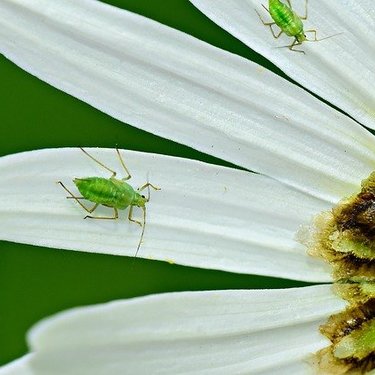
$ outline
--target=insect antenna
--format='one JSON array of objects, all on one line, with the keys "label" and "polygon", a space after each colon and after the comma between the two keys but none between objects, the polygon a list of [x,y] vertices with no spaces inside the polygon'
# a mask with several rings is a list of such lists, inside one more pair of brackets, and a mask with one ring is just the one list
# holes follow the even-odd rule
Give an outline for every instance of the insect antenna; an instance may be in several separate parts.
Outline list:
[{"label": "insect antenna", "polygon": [[[145,230],[146,220],[146,207],[145,205],[141,206],[141,207],[143,211],[143,222],[141,235],[134,258],[133,259],[133,263],[138,254],[140,247],[141,246]],[[147,188],[147,197],[141,196],[145,198],[146,202],[150,202],[150,187],[151,187],[156,190],[160,190],[160,188],[153,185],[149,182],[149,176],[147,173],[147,183],[136,190],[141,191],[146,188]]]},{"label": "insect antenna", "polygon": [[[143,222],[141,235],[140,240],[138,244],[134,258],[136,258],[138,254],[143,238],[145,230],[146,220],[146,206],[144,206],[142,207],[143,213]],[[150,199],[150,189],[149,180],[149,176],[147,173],[147,192],[148,190],[147,198],[146,198],[148,203]]]},{"label": "insect antenna", "polygon": [[[79,147],[82,152],[91,159],[108,171],[112,173],[112,177],[114,177],[116,176],[116,172],[105,165],[97,159],[90,154],[84,149],[81,147]],[[119,151],[116,148],[117,152]]]},{"label": "insect antenna", "polygon": [[275,49],[288,48],[292,51],[301,53],[305,54],[305,51],[296,49],[292,49],[294,48],[292,47],[299,46],[303,43],[298,43],[294,42],[290,45],[286,45],[284,46],[272,47]]},{"label": "insect antenna", "polygon": [[145,230],[146,220],[146,207],[142,207],[143,213],[143,221],[142,230],[139,242],[134,257],[135,258],[137,257],[140,247],[142,243],[143,238]]}]

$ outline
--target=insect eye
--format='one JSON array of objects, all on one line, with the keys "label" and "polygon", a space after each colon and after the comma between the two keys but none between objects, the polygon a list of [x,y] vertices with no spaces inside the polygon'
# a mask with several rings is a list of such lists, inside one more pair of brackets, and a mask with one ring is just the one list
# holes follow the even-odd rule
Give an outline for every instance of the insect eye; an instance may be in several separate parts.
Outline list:
[{"label": "insect eye", "polygon": [[143,195],[140,197],[145,198],[145,196]]}]

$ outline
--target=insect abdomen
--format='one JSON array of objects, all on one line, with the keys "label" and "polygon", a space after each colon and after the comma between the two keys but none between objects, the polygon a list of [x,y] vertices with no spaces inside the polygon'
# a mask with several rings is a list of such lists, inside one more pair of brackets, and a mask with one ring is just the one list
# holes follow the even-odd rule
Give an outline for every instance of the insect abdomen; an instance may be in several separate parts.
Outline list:
[{"label": "insect abdomen", "polygon": [[269,11],[272,18],[275,22],[286,35],[291,36],[295,36],[300,34],[303,30],[303,25],[300,19],[289,7],[278,0],[269,0]]},{"label": "insect abdomen", "polygon": [[88,177],[86,178],[77,178],[73,181],[84,198],[93,202],[98,203],[103,205],[120,209],[123,209],[129,206],[132,202],[134,198],[134,191],[128,189],[129,185],[124,182],[117,180],[107,179],[99,177]]}]

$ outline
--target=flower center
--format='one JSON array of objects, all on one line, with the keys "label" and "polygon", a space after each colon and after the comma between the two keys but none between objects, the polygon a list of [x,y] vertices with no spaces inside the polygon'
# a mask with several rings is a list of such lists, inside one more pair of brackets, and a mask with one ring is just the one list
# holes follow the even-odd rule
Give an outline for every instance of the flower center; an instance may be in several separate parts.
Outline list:
[{"label": "flower center", "polygon": [[360,192],[339,202],[331,211],[321,213],[315,218],[307,240],[301,239],[307,246],[311,255],[320,257],[331,264],[335,283],[333,287],[337,294],[348,301],[349,305],[345,311],[331,316],[325,324],[320,327],[321,332],[331,341],[331,345],[317,353],[316,357],[320,370],[328,374],[363,374],[375,369],[375,171],[368,178],[362,181]]},{"label": "flower center", "polygon": [[332,345],[318,352],[316,357],[320,370],[326,374],[364,374],[375,368],[375,358],[374,354],[375,344],[375,299],[373,298],[365,303],[355,306],[351,306],[343,312],[330,317],[326,323],[320,327],[320,331],[331,340]]},{"label": "flower center", "polygon": [[310,254],[316,256],[322,257],[332,265],[333,269],[333,276],[335,281],[368,281],[375,280],[375,171],[366,180],[362,181],[361,191],[357,194],[343,200],[329,212],[324,212],[315,218],[312,237],[308,244]]}]

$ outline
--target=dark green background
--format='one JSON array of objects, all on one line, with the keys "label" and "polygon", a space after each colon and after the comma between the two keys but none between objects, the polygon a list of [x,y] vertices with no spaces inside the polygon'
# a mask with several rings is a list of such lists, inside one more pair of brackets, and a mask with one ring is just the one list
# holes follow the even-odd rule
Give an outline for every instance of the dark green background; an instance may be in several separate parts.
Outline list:
[{"label": "dark green background", "polygon": [[[267,288],[300,286],[305,284],[299,282],[183,267],[160,262],[137,259],[133,267],[129,267],[131,258],[57,250],[4,242],[0,242],[0,365],[26,353],[25,334],[29,327],[43,317],[71,307],[154,293],[173,291],[242,288]],[[160,138],[122,123],[51,87],[26,73],[0,55],[0,82],[1,123],[0,156],[23,151],[51,147],[84,146],[115,147],[174,155],[225,165],[225,163],[181,145]],[[185,0],[113,0],[107,2],[154,19],[195,36],[212,44],[250,59],[280,74],[277,68],[215,25]]]}]

